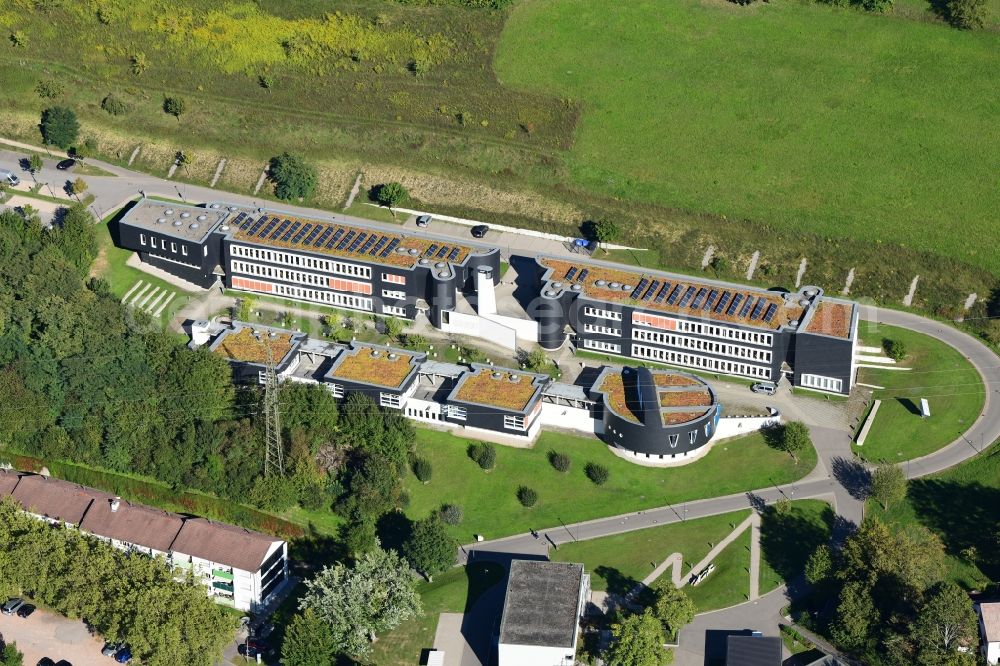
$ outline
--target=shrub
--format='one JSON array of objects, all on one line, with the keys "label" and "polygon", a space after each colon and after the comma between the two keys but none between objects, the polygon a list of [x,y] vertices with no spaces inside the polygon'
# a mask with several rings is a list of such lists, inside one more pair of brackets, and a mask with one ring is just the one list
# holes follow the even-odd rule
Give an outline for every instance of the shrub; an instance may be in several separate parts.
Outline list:
[{"label": "shrub", "polygon": [[308,198],[316,188],[318,178],[315,169],[300,157],[286,152],[271,159],[269,169],[270,176],[275,185],[275,195],[281,200],[303,199]]},{"label": "shrub", "polygon": [[882,348],[888,357],[896,361],[901,361],[906,357],[907,351],[905,344],[902,341],[893,339],[886,338],[882,340]]},{"label": "shrub", "polygon": [[584,470],[586,475],[594,484],[599,486],[605,484],[609,477],[609,471],[605,466],[594,463],[587,463]]},{"label": "shrub", "polygon": [[433,472],[432,465],[430,461],[424,458],[416,458],[412,466],[413,472],[417,479],[423,483],[427,483],[431,480]]},{"label": "shrub", "polygon": [[179,119],[179,116],[185,112],[186,108],[186,103],[183,98],[175,97],[165,97],[162,107],[164,112]]},{"label": "shrub", "polygon": [[536,491],[526,486],[520,486],[517,491],[517,498],[521,505],[527,508],[533,507],[537,502],[538,496]]},{"label": "shrub", "polygon": [[457,525],[461,523],[464,517],[462,510],[458,505],[452,504],[444,504],[439,511],[439,515],[443,523],[450,525]]},{"label": "shrub", "polygon": [[65,89],[64,85],[60,82],[54,79],[42,79],[35,85],[35,91],[42,99],[53,99],[60,96],[64,93]]},{"label": "shrub", "polygon": [[130,112],[131,108],[129,104],[123,99],[113,93],[109,93],[101,102],[101,108],[111,115],[116,116],[124,115]]},{"label": "shrub", "polygon": [[65,150],[71,147],[76,141],[80,127],[74,111],[68,108],[56,106],[45,109],[41,114],[40,131],[45,143],[55,145]]},{"label": "shrub", "polygon": [[484,470],[488,471],[494,468],[496,457],[496,451],[494,446],[489,443],[482,442],[470,445],[468,451],[468,456],[472,459]]},{"label": "shrub", "polygon": [[946,0],[944,7],[944,15],[952,26],[962,29],[975,29],[982,28],[986,25],[987,13],[987,0]]},{"label": "shrub", "polygon": [[375,186],[374,199],[381,205],[389,207],[395,207],[407,201],[409,197],[408,191],[401,183],[395,182]]},{"label": "shrub", "polygon": [[552,451],[550,451],[548,456],[549,461],[553,468],[560,472],[564,473],[569,471],[571,463],[569,456],[565,454]]}]

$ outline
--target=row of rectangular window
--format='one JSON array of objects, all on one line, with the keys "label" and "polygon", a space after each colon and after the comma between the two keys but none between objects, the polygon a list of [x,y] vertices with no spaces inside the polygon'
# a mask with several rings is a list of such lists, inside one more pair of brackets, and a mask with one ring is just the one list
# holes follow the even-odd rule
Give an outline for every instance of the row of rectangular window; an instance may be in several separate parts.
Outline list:
[{"label": "row of rectangular window", "polygon": [[621,345],[598,340],[584,339],[582,341],[582,346],[585,348],[614,353],[617,354],[621,353]]},{"label": "row of rectangular window", "polygon": [[773,346],[773,334],[750,331],[729,327],[682,320],[678,320],[678,331],[739,341],[769,347]]},{"label": "row of rectangular window", "polygon": [[400,317],[406,317],[406,308],[404,307],[392,306],[384,304],[382,306],[382,313],[390,315]]},{"label": "row of rectangular window", "polygon": [[804,386],[832,392],[842,392],[843,381],[840,379],[811,374],[802,374],[800,378],[800,383]]},{"label": "row of rectangular window", "polygon": [[380,406],[399,409],[403,398],[398,394],[380,392]]},{"label": "row of rectangular window", "polygon": [[237,277],[232,277],[233,288],[270,293],[294,299],[311,301],[355,310],[373,311],[373,303],[372,299],[329,291],[322,291],[281,284],[277,284]]},{"label": "row of rectangular window", "polygon": [[771,351],[727,343],[710,341],[687,336],[640,329],[633,329],[633,339],[638,341],[689,349],[750,360],[763,363],[771,363],[772,357]]},{"label": "row of rectangular window", "polygon": [[229,253],[233,256],[255,259],[274,263],[320,270],[330,273],[371,279],[371,268],[366,266],[272,250],[231,244]]},{"label": "row of rectangular window", "polygon": [[[167,241],[163,239],[159,239],[160,243],[159,248],[157,245],[157,237],[153,236],[149,236],[149,246],[153,249],[161,249],[168,252]],[[179,251],[178,250],[176,242],[171,241],[169,251],[175,254]],[[181,256],[188,256],[188,250],[186,246],[182,244],[180,247]],[[147,242],[145,234],[140,234],[140,243],[142,246],[146,246]]]},{"label": "row of rectangular window", "polygon": [[584,332],[589,333],[595,333],[621,337],[623,330],[610,327],[587,323],[584,323]]},{"label": "row of rectangular window", "polygon": [[372,294],[371,284],[342,278],[332,278],[321,275],[267,265],[237,260],[231,260],[230,265],[231,272],[241,273],[313,286],[326,287],[337,290],[365,294]]},{"label": "row of rectangular window", "polygon": [[622,321],[622,313],[620,312],[613,311],[596,308],[589,306],[585,306],[584,310],[584,314],[594,317],[619,321]]},{"label": "row of rectangular window", "polygon": [[404,291],[391,290],[387,289],[382,289],[382,297],[398,300],[405,300],[407,296]]},{"label": "row of rectangular window", "polygon": [[633,344],[631,352],[632,357],[648,359],[675,365],[698,368],[726,374],[765,379],[771,379],[771,368],[707,357],[642,345]]},{"label": "row of rectangular window", "polygon": [[525,430],[525,421],[524,416],[520,416],[504,415],[504,426],[506,429]]}]

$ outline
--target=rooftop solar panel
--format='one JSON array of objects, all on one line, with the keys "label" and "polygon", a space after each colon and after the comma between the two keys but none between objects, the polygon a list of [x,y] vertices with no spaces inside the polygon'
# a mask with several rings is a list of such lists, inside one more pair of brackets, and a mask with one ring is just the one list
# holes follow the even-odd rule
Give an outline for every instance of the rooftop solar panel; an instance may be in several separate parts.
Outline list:
[{"label": "rooftop solar panel", "polygon": [[348,232],[340,241],[336,246],[336,250],[341,250],[345,248],[352,240],[357,233],[355,230],[349,230]]},{"label": "rooftop solar panel", "polygon": [[751,296],[746,299],[743,305],[740,309],[738,316],[740,319],[745,318],[750,309],[752,304],[755,298]]},{"label": "rooftop solar panel", "polygon": [[659,280],[653,280],[649,287],[647,291],[641,298],[641,300],[648,300],[652,298],[660,284]]},{"label": "rooftop solar panel", "polygon": [[280,224],[277,227],[268,237],[269,240],[274,240],[280,237],[283,232],[291,225],[291,220],[282,220]]},{"label": "rooftop solar panel", "polygon": [[399,244],[400,242],[398,238],[393,238],[388,245],[384,248],[379,256],[384,257],[388,256]]},{"label": "rooftop solar panel", "polygon": [[727,304],[728,304],[731,297],[731,293],[725,290],[722,294],[719,300],[714,309],[714,313],[719,313],[723,311]]},{"label": "rooftop solar panel", "polygon": [[683,289],[683,285],[677,283],[674,288],[667,300],[668,305],[674,305],[677,301]]},{"label": "rooftop solar panel", "polygon": [[564,277],[565,281],[572,281],[576,274],[579,268],[572,266],[567,271]]},{"label": "rooftop solar panel", "polygon": [[302,225],[301,222],[296,221],[285,231],[281,238],[282,242],[288,242]]},{"label": "rooftop solar panel", "polygon": [[313,229],[314,225],[312,224],[305,224],[296,234],[293,238],[292,243],[299,243]]},{"label": "rooftop solar panel", "polygon": [[[336,230],[332,235],[331,242],[334,243],[338,242],[347,231],[345,228],[341,227],[336,229]],[[327,236],[329,232],[333,231],[333,227],[329,227],[322,235],[321,237],[325,242]]]},{"label": "rooftop solar panel", "polygon": [[664,283],[655,299],[656,304],[662,303],[668,293],[671,286],[671,282],[664,282]]},{"label": "rooftop solar panel", "polygon": [[726,316],[732,316],[736,311],[742,301],[746,297],[742,294],[736,294],[733,298],[732,302],[726,312]]},{"label": "rooftop solar panel", "polygon": [[429,248],[426,250],[425,255],[430,256],[431,256],[435,253],[439,246],[436,244],[431,244]]},{"label": "rooftop solar panel", "polygon": [[582,283],[585,279],[589,273],[589,269],[585,268],[577,275],[576,281],[578,283]]},{"label": "rooftop solar panel", "polygon": [[645,278],[642,278],[637,286],[632,290],[630,297],[633,300],[638,300],[640,296],[647,287],[649,283],[649,279]]},{"label": "rooftop solar panel", "polygon": [[388,243],[389,239],[387,236],[382,236],[369,253],[373,256],[377,255],[380,250]]},{"label": "rooftop solar panel", "polygon": [[253,223],[247,232],[247,236],[253,237],[267,221],[267,216],[263,216]]},{"label": "rooftop solar panel", "polygon": [[265,227],[264,227],[257,233],[257,238],[262,239],[268,236],[271,232],[281,221],[277,218],[270,218]]},{"label": "rooftop solar panel", "polygon": [[696,287],[690,286],[685,292],[679,303],[679,307],[686,307],[690,303],[696,292]]},{"label": "rooftop solar panel", "polygon": [[231,224],[238,227],[242,228],[244,223],[249,220],[247,213],[241,211],[233,220]]},{"label": "rooftop solar panel", "polygon": [[347,251],[353,253],[364,241],[368,234],[366,232],[362,232],[358,234],[358,235],[350,245]]},{"label": "rooftop solar panel", "polygon": [[448,261],[453,261],[458,257],[460,253],[460,249],[458,248],[453,248],[449,254],[447,258]]},{"label": "rooftop solar panel", "polygon": [[444,257],[450,248],[447,246],[442,246],[438,251],[435,257],[436,259],[440,259]]},{"label": "rooftop solar panel", "polygon": [[763,322],[770,323],[774,317],[777,311],[777,304],[771,303],[768,307],[763,318]]},{"label": "rooftop solar panel", "polygon": [[367,253],[376,241],[376,237],[373,233],[363,245],[359,251],[359,252],[363,254]]},{"label": "rooftop solar panel", "polygon": [[758,300],[756,306],[754,307],[750,317],[752,321],[753,320],[758,319],[763,312],[766,305],[767,305],[767,301],[762,298]]},{"label": "rooftop solar panel", "polygon": [[308,235],[303,241],[303,245],[311,245],[316,238],[323,232],[324,228],[319,225],[315,225]]},{"label": "rooftop solar panel", "polygon": [[700,288],[697,293],[691,304],[691,309],[696,309],[700,307],[705,297],[708,292],[708,288]]},{"label": "rooftop solar panel", "polygon": [[703,307],[704,310],[709,310],[712,304],[719,295],[719,291],[716,289],[712,289],[709,294],[707,299]]}]

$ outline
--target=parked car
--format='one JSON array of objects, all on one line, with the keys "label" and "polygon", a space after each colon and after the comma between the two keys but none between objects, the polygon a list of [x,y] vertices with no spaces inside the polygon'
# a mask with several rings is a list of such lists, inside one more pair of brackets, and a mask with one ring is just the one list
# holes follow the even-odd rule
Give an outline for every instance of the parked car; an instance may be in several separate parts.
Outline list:
[{"label": "parked car", "polygon": [[759,394],[771,396],[775,394],[777,390],[777,386],[775,384],[768,382],[759,382],[753,384],[751,387],[751,391],[757,394]]},{"label": "parked car", "polygon": [[0,608],[0,612],[6,615],[14,615],[24,603],[23,599],[17,598],[11,598]]},{"label": "parked car", "polygon": [[423,228],[428,227],[433,218],[429,215],[422,215],[417,217],[416,222],[416,226]]},{"label": "parked car", "polygon": [[130,648],[127,646],[123,646],[114,656],[115,660],[119,663],[126,664],[131,661],[132,655]]},{"label": "parked car", "polygon": [[116,643],[106,643],[102,649],[102,655],[110,657],[114,657],[118,651],[124,647],[124,644]]},{"label": "parked car", "polygon": [[18,609],[16,613],[18,617],[23,618],[27,618],[37,609],[33,604],[23,603]]},{"label": "parked car", "polygon": [[10,171],[4,170],[0,170],[0,180],[11,186],[16,186],[20,184],[20,180],[18,176]]},{"label": "parked car", "polygon": [[36,666],[55,666],[55,662],[51,659],[47,657],[43,657],[37,662]]},{"label": "parked car", "polygon": [[484,238],[489,230],[489,228],[486,224],[473,226],[471,232],[472,236],[478,239]]},{"label": "parked car", "polygon": [[60,161],[55,167],[60,170],[68,170],[72,168],[77,164],[77,160],[70,158]]},{"label": "parked car", "polygon": [[238,645],[238,652],[240,655],[252,658],[256,658],[259,653],[262,657],[271,654],[272,650],[268,645],[259,639],[249,638],[244,642]]}]

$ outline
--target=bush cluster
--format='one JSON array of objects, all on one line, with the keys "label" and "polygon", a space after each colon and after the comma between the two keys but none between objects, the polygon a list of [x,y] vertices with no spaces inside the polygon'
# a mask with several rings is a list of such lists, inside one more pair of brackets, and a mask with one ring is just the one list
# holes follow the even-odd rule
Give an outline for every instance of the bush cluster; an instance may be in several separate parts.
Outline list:
[{"label": "bush cluster", "polygon": [[427,483],[431,480],[433,472],[432,465],[430,461],[424,458],[417,457],[414,461],[412,467],[414,474],[418,480],[423,483]]},{"label": "bush cluster", "polygon": [[527,508],[533,507],[538,502],[538,495],[536,491],[526,486],[520,486],[517,491],[517,498],[521,505]]},{"label": "bush cluster", "polygon": [[888,357],[896,361],[901,361],[906,357],[907,351],[905,343],[899,340],[886,338],[882,340],[882,348]]},{"label": "bush cluster", "polygon": [[440,518],[445,524],[454,526],[460,524],[464,517],[462,509],[458,505],[452,504],[443,504],[438,513]]},{"label": "bush cluster", "polygon": [[608,479],[610,474],[608,468],[602,465],[594,463],[587,463],[584,470],[586,475],[594,484],[599,486],[604,484]]},{"label": "bush cluster", "polygon": [[473,460],[484,470],[489,471],[495,467],[496,457],[496,451],[494,445],[486,442],[478,442],[470,445],[468,449],[468,455]]},{"label": "bush cluster", "polygon": [[550,450],[548,457],[549,461],[553,468],[560,472],[564,473],[569,471],[571,465],[571,461],[568,455]]},{"label": "bush cluster", "polygon": [[119,116],[127,114],[131,109],[129,104],[119,96],[113,93],[109,93],[101,102],[101,108],[106,112],[114,116]]}]

